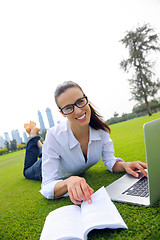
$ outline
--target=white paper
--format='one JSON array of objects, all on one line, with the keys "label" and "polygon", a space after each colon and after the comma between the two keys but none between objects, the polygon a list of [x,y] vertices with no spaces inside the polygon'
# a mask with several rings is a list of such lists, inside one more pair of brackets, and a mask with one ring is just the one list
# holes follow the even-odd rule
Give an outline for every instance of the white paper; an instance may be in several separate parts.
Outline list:
[{"label": "white paper", "polygon": [[81,218],[81,209],[79,206],[73,205],[68,205],[70,206],[65,206],[50,212],[46,219],[40,239],[41,240],[50,240],[65,239],[67,235],[69,238],[68,239],[83,239],[82,223]]},{"label": "white paper", "polygon": [[112,229],[119,228],[124,228],[128,229],[117,209],[110,199],[110,198],[107,192],[104,187],[102,187],[96,192],[92,195],[92,204],[88,204],[88,202],[86,201],[82,203],[81,210],[83,224],[85,237],[83,238],[87,239],[86,237],[88,233],[89,232],[93,229],[112,228]]}]

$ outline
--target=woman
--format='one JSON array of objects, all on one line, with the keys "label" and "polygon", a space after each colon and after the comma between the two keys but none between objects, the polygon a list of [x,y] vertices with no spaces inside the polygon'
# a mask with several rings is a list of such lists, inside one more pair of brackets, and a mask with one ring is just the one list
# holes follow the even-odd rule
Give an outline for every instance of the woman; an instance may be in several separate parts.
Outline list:
[{"label": "woman", "polygon": [[[101,117],[97,113],[91,105],[80,86],[72,81],[67,81],[57,87],[55,94],[55,100],[60,112],[67,120],[48,130],[43,148],[42,165],[42,187],[41,192],[44,197],[51,199],[63,196],[69,194],[71,201],[75,204],[81,204],[81,200],[87,200],[89,204],[92,202],[91,197],[94,190],[88,185],[83,177],[79,177],[79,175],[98,162],[101,157],[107,169],[113,172],[121,172],[125,171],[134,176],[138,177],[136,170],[140,170],[146,177],[147,175],[145,170],[147,166],[145,163],[139,161],[135,162],[125,162],[121,159],[114,156],[114,150],[112,141],[110,138],[110,129],[108,125],[102,121]],[[28,141],[37,149],[35,158],[39,155],[38,146],[41,146],[38,136]],[[26,125],[32,136],[37,134],[38,130],[32,121],[30,125]],[[38,164],[41,160],[33,164]]]}]

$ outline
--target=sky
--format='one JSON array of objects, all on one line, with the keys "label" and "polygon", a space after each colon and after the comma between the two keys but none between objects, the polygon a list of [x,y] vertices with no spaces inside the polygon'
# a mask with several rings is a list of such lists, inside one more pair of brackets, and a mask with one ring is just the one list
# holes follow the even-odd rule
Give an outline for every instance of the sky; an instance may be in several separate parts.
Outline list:
[{"label": "sky", "polygon": [[[120,61],[127,58],[127,50],[120,41],[125,36],[126,32],[135,29],[138,25],[142,25],[148,23],[153,27],[156,33],[160,34],[160,0],[55,0],[48,1],[36,0],[30,0],[26,1],[22,0],[1,0],[0,3],[0,136],[4,137],[3,132],[9,132],[18,128],[22,137],[23,125],[31,120],[36,122],[39,127],[38,114],[38,109],[42,114],[47,129],[48,125],[45,111],[48,106],[51,109],[54,121],[62,121],[62,117],[57,108],[54,101],[54,91],[57,85],[65,81],[70,80],[77,82],[82,88],[89,99],[97,108],[100,113],[106,120],[113,116],[116,111],[119,115],[131,112],[136,102],[130,100],[131,96],[128,80],[129,76],[120,67]],[[157,78],[160,70],[155,66]],[[159,61],[159,55],[156,55],[156,60]]]}]

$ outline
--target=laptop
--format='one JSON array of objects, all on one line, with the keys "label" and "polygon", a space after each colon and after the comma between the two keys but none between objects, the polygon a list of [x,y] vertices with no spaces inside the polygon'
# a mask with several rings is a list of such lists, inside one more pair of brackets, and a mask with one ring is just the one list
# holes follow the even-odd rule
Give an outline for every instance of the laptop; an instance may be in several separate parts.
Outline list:
[{"label": "laptop", "polygon": [[[140,171],[139,175],[140,175],[138,179],[132,176],[133,175],[126,174],[106,187],[106,189],[112,201],[116,201],[130,203],[138,205],[150,206],[154,204],[160,197],[160,140],[160,118],[144,124],[143,128],[144,134],[145,149],[148,175],[147,179]],[[139,190],[136,189],[139,188]]]}]

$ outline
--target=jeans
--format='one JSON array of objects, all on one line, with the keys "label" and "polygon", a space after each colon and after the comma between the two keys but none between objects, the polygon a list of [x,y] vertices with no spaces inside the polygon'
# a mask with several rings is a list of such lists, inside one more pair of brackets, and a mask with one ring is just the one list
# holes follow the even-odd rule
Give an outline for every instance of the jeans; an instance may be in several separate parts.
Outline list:
[{"label": "jeans", "polygon": [[[28,141],[26,148],[25,161],[24,165],[24,169],[23,173],[26,178],[28,179],[37,180],[41,181],[42,179],[41,167],[42,163],[42,154],[41,152],[42,150],[43,149],[38,147],[37,143],[40,138],[39,136],[36,136],[32,138]],[[38,159],[39,157],[39,161]]]}]

